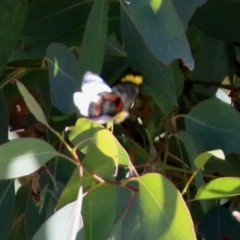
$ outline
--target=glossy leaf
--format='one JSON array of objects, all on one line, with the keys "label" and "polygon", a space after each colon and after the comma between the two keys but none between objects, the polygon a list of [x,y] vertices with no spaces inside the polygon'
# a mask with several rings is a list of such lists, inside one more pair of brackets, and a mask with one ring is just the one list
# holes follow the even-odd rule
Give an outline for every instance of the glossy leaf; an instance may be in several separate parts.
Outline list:
[{"label": "glossy leaf", "polygon": [[238,112],[230,106],[216,99],[210,99],[202,102],[192,109],[187,116],[186,121],[186,128],[193,140],[199,152],[209,151],[215,149],[222,149],[226,155],[233,152],[239,152],[240,146],[239,144],[240,140],[240,125],[238,124],[240,120],[240,116]]},{"label": "glossy leaf", "polygon": [[27,37],[38,38],[45,38],[55,36],[65,32],[70,29],[77,25],[86,14],[89,6],[89,2],[82,0],[69,0],[67,1],[63,0],[59,0],[56,2],[45,0],[37,0],[32,3],[29,7],[28,13],[25,25],[23,31],[23,36]]},{"label": "glossy leaf", "polygon": [[[124,18],[128,15],[130,19],[135,26],[144,43],[145,43],[151,54],[164,64],[170,64],[174,60],[179,58],[183,60],[183,64],[190,69],[194,69],[194,62],[192,58],[190,48],[187,41],[182,23],[176,11],[172,1],[158,1],[138,0],[132,0],[129,4],[123,0],[121,2],[122,6],[122,10],[126,13],[122,15],[123,21],[126,22]],[[122,28],[126,27],[125,23]]]},{"label": "glossy leaf", "polygon": [[104,54],[106,45],[107,32],[108,16],[108,0],[94,0],[90,14],[85,28],[85,32],[83,38],[81,46],[79,58],[80,70],[80,77],[83,76],[86,71],[90,70],[96,73],[100,74],[102,67],[104,58]]},{"label": "glossy leaf", "polygon": [[191,218],[186,205],[181,195],[172,183],[172,182],[158,174],[147,174],[137,179],[139,185],[138,202],[139,206],[140,220],[144,237],[147,239],[167,239],[165,240],[174,239],[178,239],[179,236],[184,239],[196,239]]},{"label": "glossy leaf", "polygon": [[16,82],[18,89],[23,97],[26,104],[29,109],[36,119],[40,122],[47,126],[48,126],[48,124],[42,109],[35,99],[33,97],[28,91],[26,87],[19,81],[16,80]]},{"label": "glossy leaf", "polygon": [[211,181],[205,185],[200,188],[197,193],[195,197],[196,200],[210,199],[214,199],[227,198],[240,195],[240,178],[228,177],[222,177],[224,178],[219,178]]},{"label": "glossy leaf", "polygon": [[62,112],[67,114],[73,112],[75,108],[73,101],[73,94],[78,90],[77,86],[78,70],[78,64],[76,59],[72,52],[64,45],[60,44],[53,43],[48,46],[47,51],[47,59],[49,67],[50,94],[53,105],[59,109]]},{"label": "glossy leaf", "polygon": [[0,145],[0,179],[8,179],[15,178],[27,175],[37,170],[52,158],[57,155],[57,151],[50,145],[42,140],[31,138],[24,138],[22,139],[16,139],[4,144]]},{"label": "glossy leaf", "polygon": [[2,0],[0,3],[0,16],[2,16],[0,20],[0,71],[0,75],[1,75],[10,55],[11,52],[15,46],[20,36],[27,12],[28,2],[27,0]]}]

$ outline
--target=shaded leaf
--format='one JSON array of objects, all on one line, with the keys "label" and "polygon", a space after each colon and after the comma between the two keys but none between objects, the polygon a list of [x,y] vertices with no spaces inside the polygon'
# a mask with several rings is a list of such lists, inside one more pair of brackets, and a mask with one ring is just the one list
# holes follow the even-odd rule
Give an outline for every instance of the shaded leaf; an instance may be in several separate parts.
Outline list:
[{"label": "shaded leaf", "polygon": [[77,91],[78,65],[77,61],[75,57],[71,51],[65,46],[61,44],[53,43],[48,46],[47,51],[47,59],[49,67],[50,94],[53,105],[59,109],[62,112],[67,114],[73,112],[75,108],[73,101],[73,94]]},{"label": "shaded leaf", "polygon": [[240,1],[230,0],[209,0],[204,5],[197,9],[193,16],[192,21],[197,28],[201,31],[208,35],[213,37],[213,38],[221,40],[230,42],[239,41],[240,37],[240,31],[239,33],[240,24],[239,17],[240,5]]},{"label": "shaded leaf", "polygon": [[45,0],[37,0],[32,3],[29,7],[28,13],[25,25],[23,31],[23,36],[27,37],[38,38],[42,38],[55,36],[67,31],[75,26],[79,23],[82,18],[85,18],[89,5],[89,1],[81,0],[69,0],[67,1],[63,0],[59,0],[56,2]]},{"label": "shaded leaf", "polygon": [[8,131],[9,125],[8,127],[9,121],[9,112],[7,102],[4,93],[2,89],[0,89],[0,110],[1,114],[0,123],[0,144],[2,144],[8,141]]},{"label": "shaded leaf", "polygon": [[231,214],[231,212],[224,207],[222,206],[215,206],[205,215],[201,222],[200,222],[198,231],[206,240],[215,239],[219,239],[224,240],[224,238],[227,240],[229,239],[234,240],[238,240],[238,236],[240,235],[239,222],[236,221]]},{"label": "shaded leaf", "polygon": [[94,72],[99,74],[101,71],[103,63],[106,44],[107,31],[108,17],[108,0],[93,0],[93,4],[86,26],[81,46],[79,58],[80,70],[80,77],[82,77],[86,71],[90,70]]},{"label": "shaded leaf", "polygon": [[[180,140],[184,145],[187,152],[188,158],[192,171],[196,171],[197,169],[197,168],[194,162],[198,154],[196,147],[192,138],[188,133],[184,131],[181,131],[175,135],[174,136]],[[195,177],[195,181],[197,189],[199,188],[205,183],[203,179],[203,175],[201,171],[198,171],[198,173]]]},{"label": "shaded leaf", "polygon": [[4,0],[0,1],[0,17],[1,15],[0,24],[0,75],[1,75],[10,55],[11,52],[15,46],[21,33],[22,29],[26,16],[27,12],[28,2],[27,0]]},{"label": "shaded leaf", "polygon": [[189,27],[188,26],[189,21],[192,16],[197,8],[204,4],[207,1],[205,0],[192,0],[194,1],[182,0],[184,1],[173,0],[174,5],[179,16],[182,21],[185,28]]},{"label": "shaded leaf", "polygon": [[55,37],[43,39],[41,38],[26,38],[22,37],[19,41],[16,48],[14,50],[11,54],[10,59],[9,57],[9,62],[12,62],[17,60],[30,59],[36,59],[40,58],[45,57],[46,53],[46,48],[52,43],[60,43],[64,44],[69,47],[76,46],[80,46],[80,38],[81,40],[83,35],[84,29],[84,27],[80,27],[75,29],[70,30],[67,32],[62,34]]},{"label": "shaded leaf", "polygon": [[12,227],[12,223],[14,215],[15,205],[15,192],[14,181],[12,180],[7,180],[5,181],[0,181],[0,218],[1,224],[0,239],[9,239],[9,237],[10,231]]},{"label": "shaded leaf", "polygon": [[233,152],[239,153],[240,149],[240,126],[239,124],[240,120],[240,116],[238,112],[233,108],[217,99],[209,99],[211,100],[206,100],[200,103],[189,112],[186,119],[186,128],[189,133],[193,139],[195,145],[199,152],[203,152],[215,149],[222,149],[226,155]]},{"label": "shaded leaf", "polygon": [[153,57],[152,53],[148,50],[145,43],[141,37],[135,26],[132,22],[130,18],[124,10],[122,10],[122,33],[129,62],[134,71],[140,71],[143,75],[144,79],[144,83],[142,87],[142,91],[147,94],[153,97],[159,107],[164,114],[168,114],[174,106],[177,106],[177,101],[178,93],[182,91],[183,79],[178,79],[179,85],[175,81],[172,66],[166,66],[160,62],[157,58]]},{"label": "shaded leaf", "polygon": [[[127,14],[135,26],[141,37],[152,55],[156,57],[160,61],[165,64],[170,64],[174,60],[179,59],[179,58],[183,60],[183,64],[190,69],[194,69],[194,62],[192,58],[190,48],[187,39],[185,35],[184,28],[172,2],[173,1],[165,1],[167,0],[159,1],[137,0],[133,0],[128,4],[126,1],[122,0],[122,11],[126,12],[122,16],[123,19]],[[123,28],[128,25],[122,25]]]},{"label": "shaded leaf", "polygon": [[22,83],[16,80],[16,84],[21,94],[22,95],[27,106],[36,119],[40,122],[47,126],[48,126],[48,124],[42,109],[40,106]]},{"label": "shaded leaf", "polygon": [[[234,49],[231,49],[227,43],[212,38],[195,29],[197,35],[199,40],[199,45],[193,55],[195,62],[195,66],[194,70],[190,73],[191,79],[202,81],[205,83],[208,82],[213,83],[211,82],[221,83],[227,75],[231,77],[231,70],[232,62],[234,58]],[[218,87],[207,87],[199,84],[195,86],[194,90],[202,93],[209,96],[213,97],[217,91]]]}]

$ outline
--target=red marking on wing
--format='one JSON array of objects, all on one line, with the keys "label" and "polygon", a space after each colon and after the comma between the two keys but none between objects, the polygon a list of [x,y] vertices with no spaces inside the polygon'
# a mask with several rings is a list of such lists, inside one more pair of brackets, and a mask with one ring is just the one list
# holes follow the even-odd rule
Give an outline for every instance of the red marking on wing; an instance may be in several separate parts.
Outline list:
[{"label": "red marking on wing", "polygon": [[102,100],[103,99],[107,101],[110,101],[115,102],[116,105],[119,112],[122,111],[123,107],[123,103],[120,97],[119,96],[109,95],[105,95],[107,96],[102,96]]},{"label": "red marking on wing", "polygon": [[97,117],[101,116],[102,110],[101,104],[97,104],[96,110],[97,112],[97,116],[95,117]]}]

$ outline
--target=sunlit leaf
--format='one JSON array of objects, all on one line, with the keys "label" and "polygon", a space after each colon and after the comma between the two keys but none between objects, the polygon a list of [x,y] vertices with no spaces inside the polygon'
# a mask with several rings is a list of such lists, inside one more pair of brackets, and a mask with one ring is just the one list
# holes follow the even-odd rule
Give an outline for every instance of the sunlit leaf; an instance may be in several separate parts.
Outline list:
[{"label": "sunlit leaf", "polygon": [[57,151],[50,145],[46,142],[42,140],[31,138],[25,138],[21,139],[16,139],[4,144],[0,145],[0,179],[6,179],[15,178],[27,175],[37,170],[52,158],[57,155]]},{"label": "sunlit leaf", "polygon": [[225,156],[222,150],[215,150],[211,151],[205,152],[197,156],[195,160],[194,161],[194,162],[198,169],[202,169],[203,167],[209,159],[213,157],[223,160],[225,160]]},{"label": "sunlit leaf", "polygon": [[[58,211],[47,220],[41,227],[37,232],[33,238],[33,240],[39,240],[46,239],[44,240],[63,239],[71,239],[74,223],[74,218],[77,213],[75,212],[76,210],[76,202],[74,202],[67,205]],[[80,217],[79,220],[78,230],[83,227],[83,224]]]},{"label": "sunlit leaf", "polygon": [[224,178],[219,178],[211,181],[199,189],[195,197],[196,200],[209,199],[213,199],[226,198],[240,195],[240,178],[230,177],[222,177]]},{"label": "sunlit leaf", "polygon": [[178,239],[180,235],[182,239],[196,239],[192,221],[187,207],[181,195],[171,181],[158,174],[147,174],[136,180],[139,184],[138,202],[139,206],[140,218],[143,234],[146,239],[161,239],[165,240],[174,239]]}]

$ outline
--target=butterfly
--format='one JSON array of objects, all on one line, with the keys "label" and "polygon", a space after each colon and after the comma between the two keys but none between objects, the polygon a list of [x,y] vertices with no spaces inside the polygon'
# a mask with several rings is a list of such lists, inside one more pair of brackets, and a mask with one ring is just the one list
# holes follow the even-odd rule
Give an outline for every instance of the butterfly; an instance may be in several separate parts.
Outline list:
[{"label": "butterfly", "polygon": [[105,124],[109,121],[113,121],[115,123],[119,123],[125,120],[129,115],[128,111],[135,99],[139,92],[139,86],[142,84],[143,80],[141,75],[134,75],[130,74],[121,79],[121,83],[118,84],[110,88],[99,75],[93,73],[89,71],[83,76],[83,80],[81,88],[82,92],[75,92],[73,96],[74,103],[82,115],[92,120],[101,124]]}]

